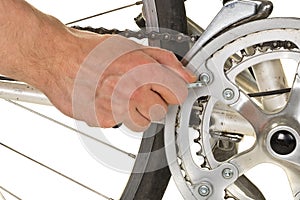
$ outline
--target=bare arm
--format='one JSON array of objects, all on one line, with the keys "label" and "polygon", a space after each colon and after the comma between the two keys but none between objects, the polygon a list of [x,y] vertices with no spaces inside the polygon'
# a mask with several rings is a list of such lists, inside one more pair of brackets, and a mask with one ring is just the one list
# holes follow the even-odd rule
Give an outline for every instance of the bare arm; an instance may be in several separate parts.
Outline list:
[{"label": "bare arm", "polygon": [[15,79],[29,83],[39,89],[46,94],[55,106],[67,115],[85,121],[92,126],[110,127],[118,123],[124,123],[133,130],[143,130],[151,120],[158,120],[165,116],[168,104],[181,104],[187,94],[185,82],[193,82],[195,77],[186,72],[172,53],[156,48],[144,47],[120,37],[107,35],[101,36],[71,29],[65,26],[55,18],[40,12],[22,0],[0,0],[0,43],[1,47],[0,56],[0,73]]},{"label": "bare arm", "polygon": [[[25,81],[36,86],[40,86],[48,83],[41,83],[42,75],[47,79],[49,79],[52,72],[60,63],[62,66],[67,52],[75,51],[81,48],[77,37],[70,29],[66,27],[53,17],[42,13],[30,5],[26,1],[20,0],[0,0],[0,25],[1,29],[0,34],[0,43],[2,51],[0,53],[0,73],[19,80]],[[78,58],[78,60],[73,60],[69,59],[69,62],[78,62],[72,64],[77,64],[82,61],[83,58]],[[102,41],[99,36],[97,40]]]}]

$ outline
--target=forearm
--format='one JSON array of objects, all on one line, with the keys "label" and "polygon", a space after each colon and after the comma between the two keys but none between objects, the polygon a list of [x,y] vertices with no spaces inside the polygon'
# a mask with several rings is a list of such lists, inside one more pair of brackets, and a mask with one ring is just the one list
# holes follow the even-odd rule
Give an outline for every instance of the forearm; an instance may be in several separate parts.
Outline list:
[{"label": "forearm", "polygon": [[0,73],[19,79],[23,79],[25,74],[32,69],[32,65],[41,63],[37,62],[37,56],[41,56],[43,49],[40,49],[41,38],[41,34],[43,27],[42,19],[39,17],[39,13],[24,1],[18,0],[1,0],[0,9],[1,9],[0,20],[1,25],[0,38],[1,49],[0,58],[1,69]]},{"label": "forearm", "polygon": [[31,84],[38,87],[49,82],[53,74],[57,74],[56,71],[58,67],[63,68],[74,67],[82,62],[83,58],[69,55],[71,51],[75,54],[82,51],[87,51],[82,48],[88,48],[92,49],[94,47],[84,47],[78,44],[78,37],[75,33],[53,17],[40,12],[24,1],[22,0],[0,0],[0,44],[1,48],[0,57],[0,73],[5,75]]}]

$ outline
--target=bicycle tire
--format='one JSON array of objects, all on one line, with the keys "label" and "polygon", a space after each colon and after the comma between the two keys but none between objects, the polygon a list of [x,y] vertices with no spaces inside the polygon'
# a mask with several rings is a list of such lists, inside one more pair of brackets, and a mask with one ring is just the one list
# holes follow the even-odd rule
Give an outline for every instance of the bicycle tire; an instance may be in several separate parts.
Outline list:
[{"label": "bicycle tire", "polygon": [[[162,199],[170,179],[171,175],[167,163],[165,152],[157,154],[152,153],[158,150],[164,148],[164,135],[163,137],[164,130],[160,125],[152,124],[150,128],[145,132],[134,167],[133,172],[130,176],[128,183],[122,194],[121,200],[157,200]],[[152,0],[155,8],[149,8],[157,11],[153,14],[157,21],[157,28],[162,31],[179,32],[187,34],[187,21],[184,3],[184,0]],[[176,54],[179,60],[188,50],[190,46],[186,43],[179,44],[175,42],[165,42],[159,41],[159,47],[172,51]],[[161,163],[165,163],[167,166],[154,171],[150,170],[157,166],[161,166]],[[151,135],[160,129],[160,131],[152,137],[147,137],[147,135]],[[142,169],[144,170],[142,172],[138,172],[138,170]]]}]

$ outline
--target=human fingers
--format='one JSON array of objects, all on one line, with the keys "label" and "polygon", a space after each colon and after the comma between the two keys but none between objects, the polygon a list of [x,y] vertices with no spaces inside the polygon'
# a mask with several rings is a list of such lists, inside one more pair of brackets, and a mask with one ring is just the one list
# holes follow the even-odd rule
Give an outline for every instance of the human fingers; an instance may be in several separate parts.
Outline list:
[{"label": "human fingers", "polygon": [[147,54],[140,50],[136,50],[134,51],[128,52],[125,54],[121,55],[117,58],[111,63],[109,65],[102,75],[103,78],[110,75],[117,75],[121,76],[125,74],[129,71],[141,66],[149,64],[157,64],[157,61]]},{"label": "human fingers", "polygon": [[187,96],[188,92],[185,83],[181,83],[179,82],[176,88],[177,89],[168,89],[172,87],[166,87],[166,85],[162,85],[154,84],[150,87],[152,87],[152,91],[156,93],[169,105],[178,105],[183,103]]},{"label": "human fingers", "polygon": [[133,131],[140,132],[146,130],[150,124],[150,121],[147,119],[139,112],[134,104],[131,104],[129,110],[129,112],[124,116],[126,116],[123,121],[123,122],[125,126]]},{"label": "human fingers", "polygon": [[131,103],[135,106],[140,114],[144,117],[150,121],[159,121],[164,118],[167,112],[167,104],[164,100],[159,94],[152,90],[150,86],[145,86],[141,88],[140,88],[132,95],[132,99]]},{"label": "human fingers", "polygon": [[164,49],[155,48],[151,47],[153,48],[144,48],[143,51],[154,59],[159,63],[170,69],[176,73],[186,81],[186,82],[191,83],[195,82],[196,80],[196,76],[187,70],[172,52],[169,51]]},{"label": "human fingers", "polygon": [[[143,105],[148,104],[148,98],[141,98],[142,94],[145,91],[136,92],[141,95],[135,95],[129,96],[123,93],[126,89],[130,88],[132,84],[126,85],[121,84],[122,88],[116,86],[122,77],[114,75],[106,77],[101,86],[97,91],[96,100],[96,109],[98,121],[99,125],[104,128],[108,128],[120,123],[124,123],[128,128],[134,131],[140,131],[144,130],[149,126],[150,120],[142,114],[140,112],[137,108],[137,104]],[[127,81],[132,81],[131,79]]]},{"label": "human fingers", "polygon": [[132,101],[127,101],[125,97],[121,94],[118,99],[112,99],[112,95],[108,94],[115,92],[114,90],[118,77],[111,76],[105,81],[100,90],[103,94],[97,95],[97,102],[95,106],[97,106],[97,116],[99,125],[104,128],[109,128],[114,126],[117,124],[122,123],[128,128],[134,131],[139,132],[144,130],[150,125],[150,120],[146,117],[138,110],[137,105],[138,104],[142,105],[147,104],[148,100],[138,98],[142,101],[139,101],[135,98],[139,95],[134,96],[136,97],[131,97]]}]

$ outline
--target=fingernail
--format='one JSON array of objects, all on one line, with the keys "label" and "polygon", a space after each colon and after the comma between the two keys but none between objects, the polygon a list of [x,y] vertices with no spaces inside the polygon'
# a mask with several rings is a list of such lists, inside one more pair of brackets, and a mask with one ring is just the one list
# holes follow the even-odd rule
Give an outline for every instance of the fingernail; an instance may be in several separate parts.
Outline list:
[{"label": "fingernail", "polygon": [[197,76],[192,72],[189,70],[187,69],[185,70],[192,80],[194,83],[197,79]]}]

